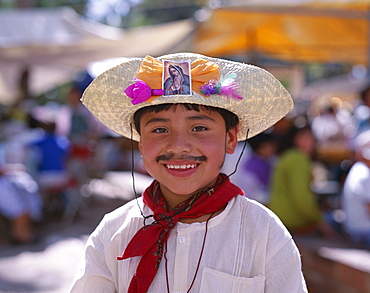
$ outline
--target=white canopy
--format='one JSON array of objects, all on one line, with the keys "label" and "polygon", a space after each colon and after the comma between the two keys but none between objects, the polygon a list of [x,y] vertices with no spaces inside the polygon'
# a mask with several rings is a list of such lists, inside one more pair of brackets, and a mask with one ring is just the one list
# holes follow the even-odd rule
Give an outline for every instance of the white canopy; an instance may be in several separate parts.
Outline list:
[{"label": "white canopy", "polygon": [[158,56],[163,54],[185,50],[189,47],[189,39],[196,25],[190,20],[186,20],[127,30],[122,30],[91,21],[79,15],[71,7],[61,7],[63,8],[49,9],[0,10],[0,103],[11,103],[15,98],[21,72],[28,66],[31,73],[29,86],[31,94],[37,94],[63,82],[72,79],[74,70],[86,68],[90,62],[115,57],[142,57],[146,55]]}]

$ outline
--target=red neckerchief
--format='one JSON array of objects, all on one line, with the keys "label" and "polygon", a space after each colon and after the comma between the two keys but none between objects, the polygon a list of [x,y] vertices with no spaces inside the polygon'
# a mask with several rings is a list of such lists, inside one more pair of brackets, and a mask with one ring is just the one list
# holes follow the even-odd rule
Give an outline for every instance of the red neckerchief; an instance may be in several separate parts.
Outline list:
[{"label": "red neckerchief", "polygon": [[143,194],[143,200],[155,214],[153,216],[155,220],[151,225],[147,225],[141,228],[134,236],[129,243],[121,257],[116,258],[120,260],[138,256],[142,257],[137,267],[136,272],[131,281],[129,288],[128,293],[146,293],[156,274],[162,258],[164,245],[168,238],[171,230],[176,224],[180,218],[197,218],[203,215],[218,211],[222,208],[233,198],[239,194],[244,195],[242,190],[230,182],[226,175],[220,174],[217,179],[217,181],[213,188],[209,188],[204,191],[197,194],[177,206],[168,213],[166,209],[166,202],[159,188],[159,184],[156,180],[147,188]]}]

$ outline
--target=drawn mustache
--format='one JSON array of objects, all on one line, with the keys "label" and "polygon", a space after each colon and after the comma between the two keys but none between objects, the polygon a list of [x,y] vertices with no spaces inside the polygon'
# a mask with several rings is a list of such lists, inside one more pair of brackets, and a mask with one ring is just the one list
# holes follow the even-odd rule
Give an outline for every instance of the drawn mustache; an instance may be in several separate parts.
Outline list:
[{"label": "drawn mustache", "polygon": [[188,160],[192,161],[205,162],[207,161],[207,157],[205,156],[200,156],[182,155],[181,156],[175,158],[175,154],[171,153],[169,154],[165,154],[159,155],[156,159],[156,161],[157,163],[161,161],[168,161],[173,159],[178,160]]}]

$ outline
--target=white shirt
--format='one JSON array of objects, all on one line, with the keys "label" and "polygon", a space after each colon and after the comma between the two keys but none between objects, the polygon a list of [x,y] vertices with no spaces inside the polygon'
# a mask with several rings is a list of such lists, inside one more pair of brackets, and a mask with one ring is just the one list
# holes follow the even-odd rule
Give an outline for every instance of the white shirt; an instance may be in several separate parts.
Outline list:
[{"label": "white shirt", "polygon": [[343,198],[342,207],[346,214],[345,227],[348,232],[370,232],[370,215],[367,209],[366,205],[370,204],[370,169],[362,162],[356,162],[352,167],[346,179],[343,190]]},{"label": "white shirt", "polygon": [[[295,293],[307,292],[306,286],[301,270],[301,264],[299,252],[290,235],[277,217],[270,211],[256,202],[242,196],[238,196],[229,202],[225,210],[209,221],[205,247],[197,277],[191,292],[210,293],[240,292]],[[142,227],[143,223],[136,201],[132,201],[105,216],[101,223],[89,238],[86,247],[86,251],[76,275],[74,285],[71,292],[77,293],[88,292],[126,292],[141,257],[137,257],[117,262],[116,257],[121,256],[128,243],[136,232]],[[200,223],[184,224],[179,222],[172,230],[167,243],[168,275],[170,291],[177,293],[187,292],[194,275],[199,258],[205,230],[205,222]],[[163,258],[158,271],[148,291],[150,293],[166,292],[165,262]],[[144,206],[144,214],[148,215],[152,213],[148,207]],[[143,205],[141,197],[138,204]]]}]

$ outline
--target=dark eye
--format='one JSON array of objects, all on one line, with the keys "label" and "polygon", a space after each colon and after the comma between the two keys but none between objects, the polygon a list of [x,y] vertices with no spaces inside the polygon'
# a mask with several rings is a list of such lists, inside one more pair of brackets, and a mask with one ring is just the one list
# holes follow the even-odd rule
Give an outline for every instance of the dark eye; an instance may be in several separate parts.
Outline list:
[{"label": "dark eye", "polygon": [[206,131],[207,129],[207,127],[203,126],[197,126],[193,128],[193,131],[198,132]]},{"label": "dark eye", "polygon": [[151,132],[158,133],[166,133],[169,131],[165,128],[156,128]]}]

